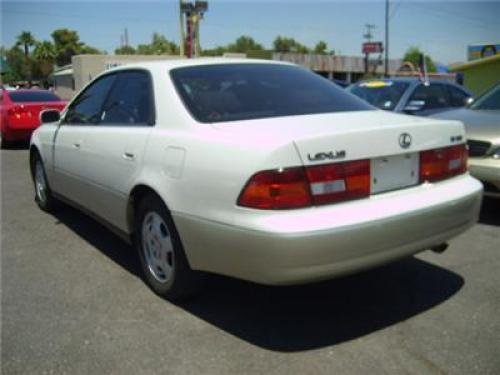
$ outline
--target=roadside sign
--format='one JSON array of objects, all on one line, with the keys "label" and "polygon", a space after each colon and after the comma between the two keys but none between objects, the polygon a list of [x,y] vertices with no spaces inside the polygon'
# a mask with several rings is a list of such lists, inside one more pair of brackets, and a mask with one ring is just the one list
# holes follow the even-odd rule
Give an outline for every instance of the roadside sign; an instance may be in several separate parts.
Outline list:
[{"label": "roadside sign", "polygon": [[376,53],[382,53],[384,49],[383,48],[383,43],[381,42],[366,42],[362,44],[362,52],[363,54]]}]

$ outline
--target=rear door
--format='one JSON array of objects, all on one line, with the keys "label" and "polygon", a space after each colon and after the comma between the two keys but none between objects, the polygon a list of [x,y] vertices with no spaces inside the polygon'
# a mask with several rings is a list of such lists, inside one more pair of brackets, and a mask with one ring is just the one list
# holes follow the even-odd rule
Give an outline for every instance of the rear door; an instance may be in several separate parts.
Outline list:
[{"label": "rear door", "polygon": [[450,97],[446,85],[441,83],[431,83],[427,85],[420,83],[414,90],[407,103],[414,101],[419,102],[423,102],[423,107],[419,110],[412,113],[421,116],[427,116],[444,110],[452,106],[450,101]]},{"label": "rear door", "polygon": [[467,105],[468,103],[468,99],[471,98],[471,95],[459,88],[452,85],[447,85],[447,88],[449,92],[450,96],[450,102],[452,107],[457,108],[463,107]]},{"label": "rear door", "polygon": [[138,172],[141,165],[147,141],[155,121],[155,112],[152,79],[149,72],[142,70],[128,70],[119,72],[117,80],[104,104],[100,117],[99,123],[87,130],[85,147],[83,151],[85,160],[84,177],[90,187],[90,192],[87,196],[86,204],[93,211],[120,229],[126,229],[126,211],[128,196],[134,177]]},{"label": "rear door", "polygon": [[116,74],[104,76],[91,84],[71,103],[56,133],[54,144],[54,178],[52,184],[53,189],[67,198],[83,206],[87,200],[89,186],[84,177],[85,164],[84,153],[87,147],[86,143],[87,133],[98,124],[103,106],[107,96],[116,79]]}]

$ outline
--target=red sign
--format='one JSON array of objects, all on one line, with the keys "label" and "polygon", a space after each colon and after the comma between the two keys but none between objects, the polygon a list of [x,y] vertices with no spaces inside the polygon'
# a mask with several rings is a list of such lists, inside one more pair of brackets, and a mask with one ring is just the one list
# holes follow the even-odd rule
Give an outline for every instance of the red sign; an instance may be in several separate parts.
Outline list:
[{"label": "red sign", "polygon": [[382,53],[383,51],[383,46],[382,42],[364,42],[362,46],[362,51],[364,54],[373,53]]}]

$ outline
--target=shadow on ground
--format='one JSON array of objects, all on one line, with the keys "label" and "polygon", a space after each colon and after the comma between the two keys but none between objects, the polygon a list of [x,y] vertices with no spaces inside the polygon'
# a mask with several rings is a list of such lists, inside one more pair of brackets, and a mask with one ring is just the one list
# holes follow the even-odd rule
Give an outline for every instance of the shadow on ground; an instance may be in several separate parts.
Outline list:
[{"label": "shadow on ground", "polygon": [[500,226],[500,199],[496,198],[498,199],[488,197],[484,197],[481,210],[479,222],[483,224],[491,225]]},{"label": "shadow on ground", "polygon": [[[186,311],[239,338],[260,347],[270,350],[288,352],[302,351],[329,346],[366,335],[410,318],[442,303],[459,291],[464,283],[462,277],[447,270],[415,258],[409,258],[394,264],[352,276],[317,284],[289,287],[268,287],[224,277],[212,276],[207,277],[207,288],[198,296],[190,301],[176,304]],[[133,249],[91,218],[71,208],[67,207],[55,215],[61,224],[66,225],[116,263],[138,277],[140,273],[138,261]]]},{"label": "shadow on ground", "polygon": [[29,149],[29,142],[7,142],[9,143],[5,145],[4,148],[5,151],[14,151],[25,150]]}]

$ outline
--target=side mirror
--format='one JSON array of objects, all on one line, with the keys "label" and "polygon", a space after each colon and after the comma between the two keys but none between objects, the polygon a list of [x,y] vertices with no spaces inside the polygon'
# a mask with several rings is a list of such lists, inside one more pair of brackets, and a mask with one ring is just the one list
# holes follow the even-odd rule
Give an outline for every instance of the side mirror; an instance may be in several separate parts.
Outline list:
[{"label": "side mirror", "polygon": [[60,117],[60,112],[57,110],[51,109],[47,109],[49,110],[45,110],[40,113],[40,118],[41,124],[43,124],[57,122],[60,120],[61,116]]},{"label": "side mirror", "polygon": [[409,102],[408,102],[404,109],[404,112],[406,112],[410,113],[417,112],[421,110],[425,107],[425,103],[426,104],[424,100],[413,100]]}]

